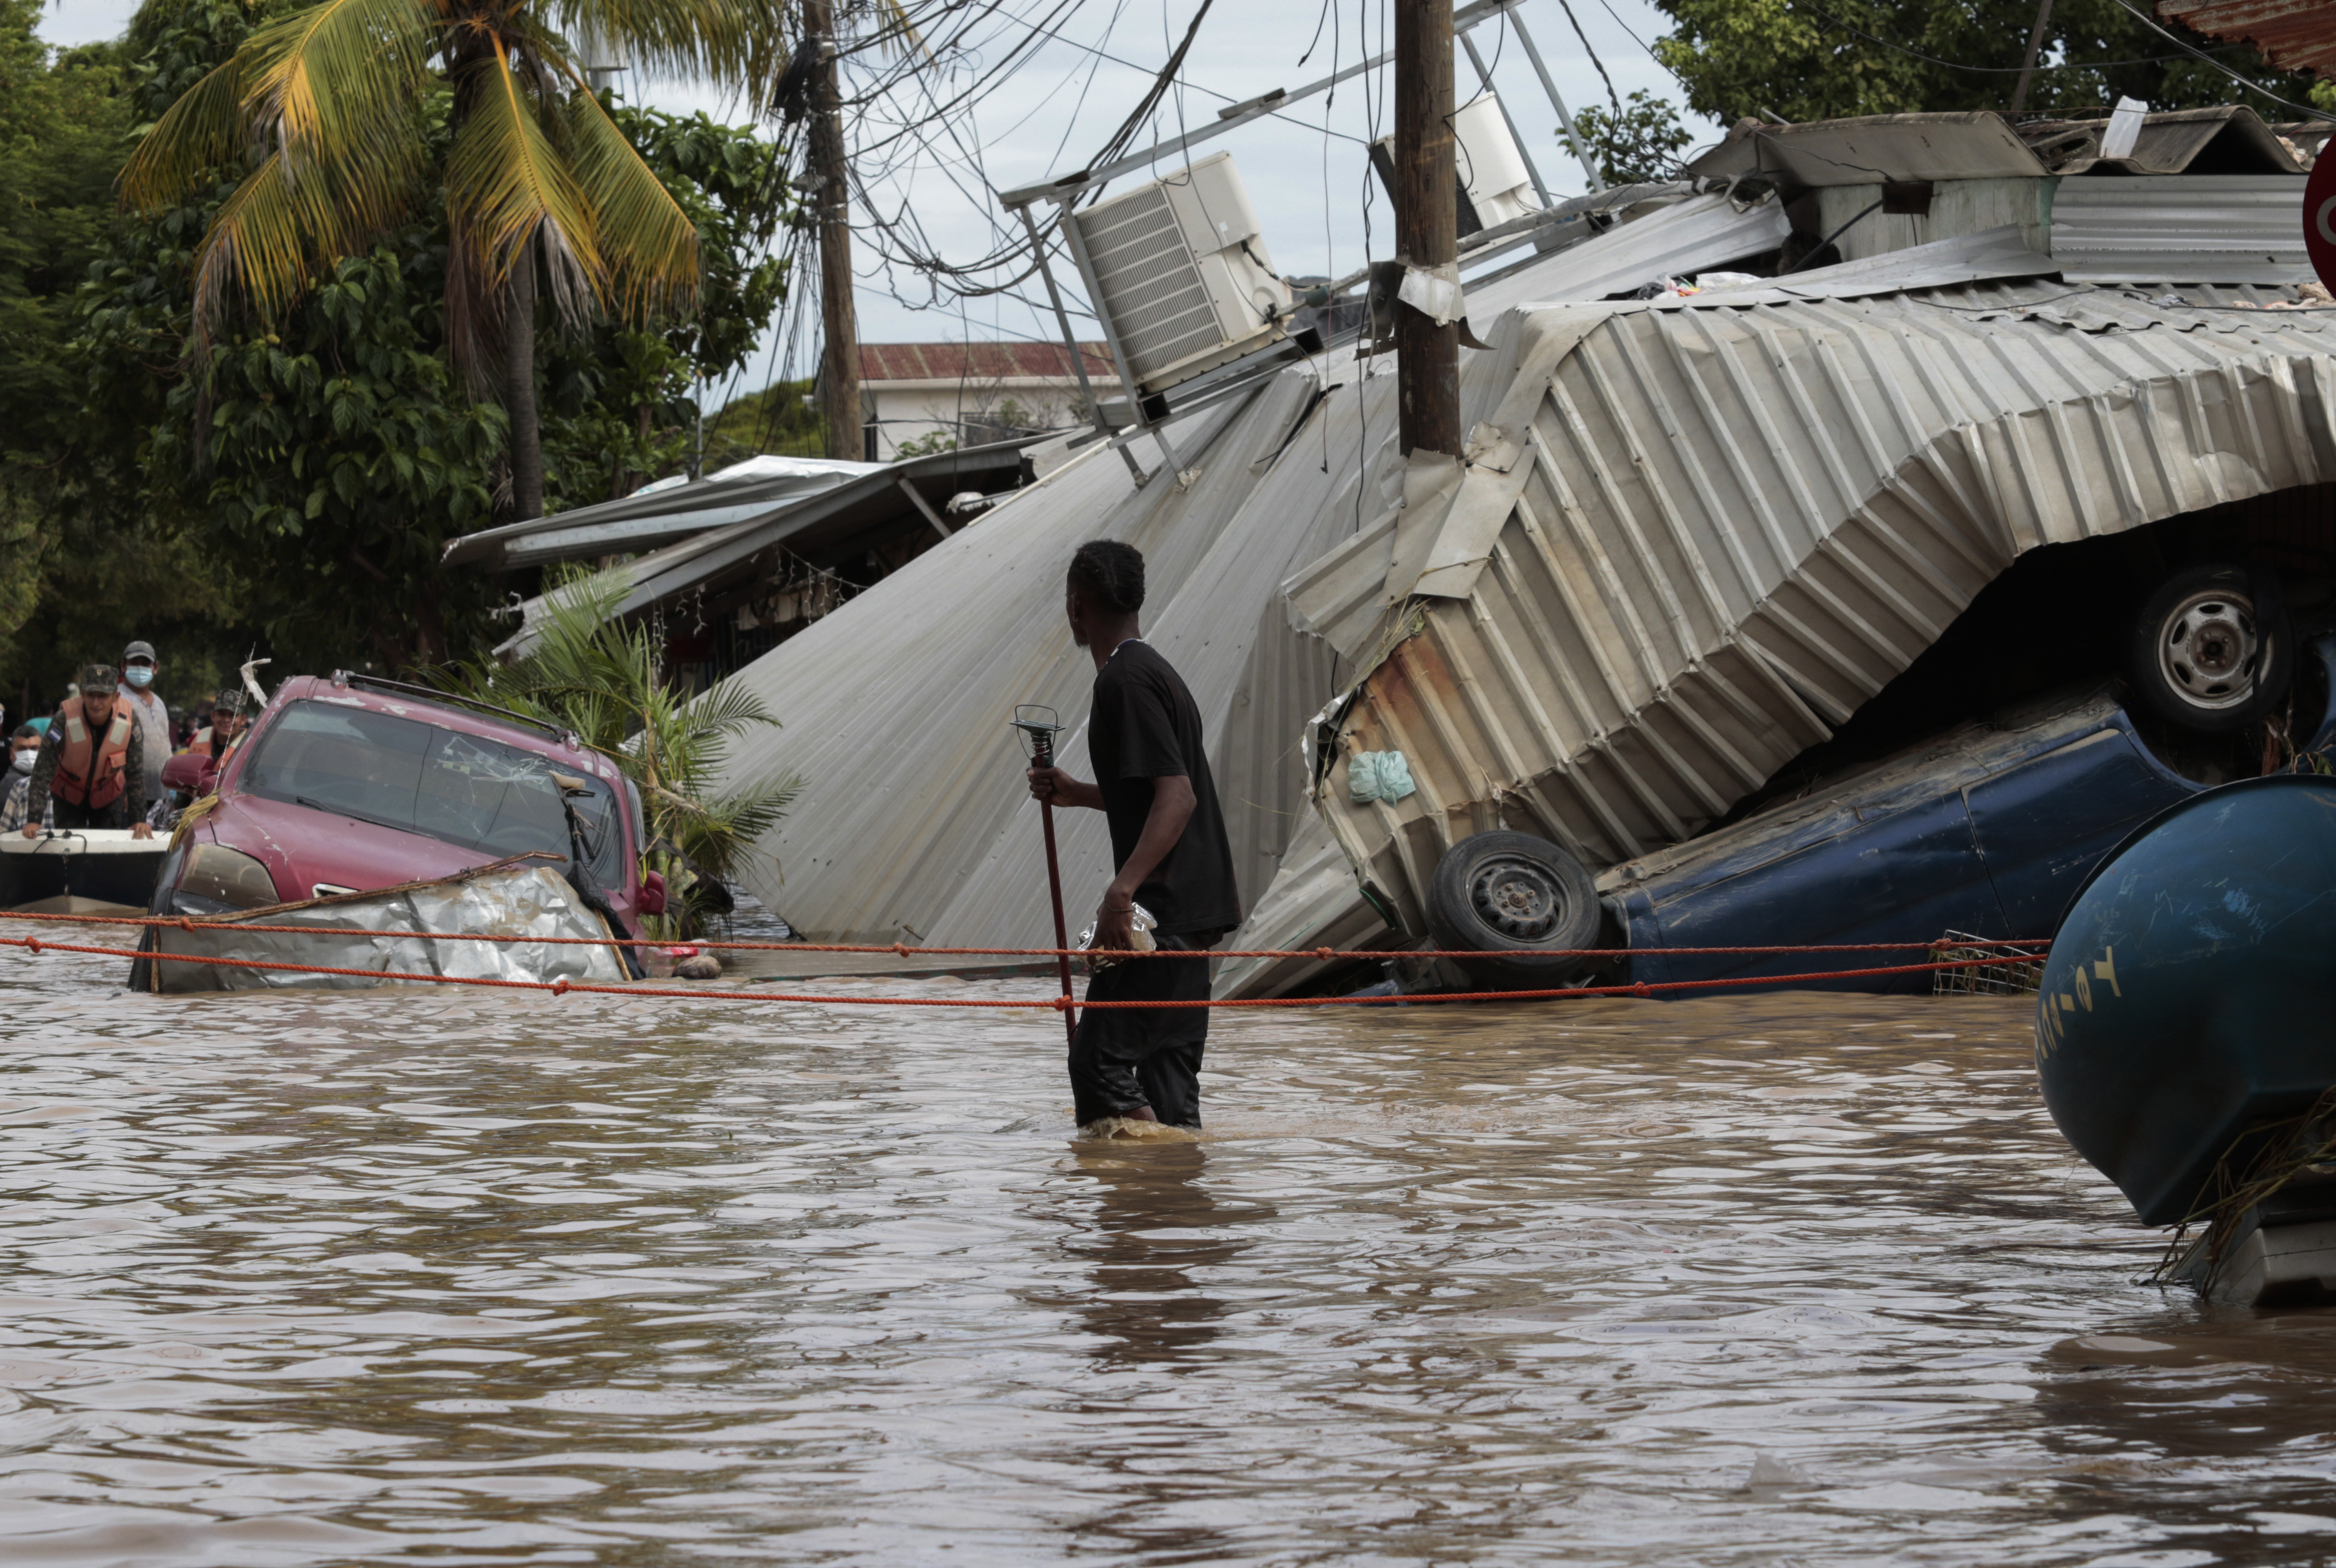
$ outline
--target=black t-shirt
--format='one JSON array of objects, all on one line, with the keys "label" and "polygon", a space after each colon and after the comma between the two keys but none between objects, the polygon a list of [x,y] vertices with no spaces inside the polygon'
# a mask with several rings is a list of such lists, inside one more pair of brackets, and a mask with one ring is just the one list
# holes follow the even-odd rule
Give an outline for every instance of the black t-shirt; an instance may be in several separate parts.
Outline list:
[{"label": "black t-shirt", "polygon": [[1094,687],[1088,736],[1089,754],[1110,826],[1115,867],[1125,863],[1138,843],[1153,799],[1153,779],[1178,775],[1188,778],[1195,796],[1195,807],[1180,838],[1134,896],[1167,936],[1223,931],[1241,924],[1241,913],[1231,851],[1204,751],[1200,715],[1187,687],[1162,656],[1139,639],[1122,643],[1099,672]]}]

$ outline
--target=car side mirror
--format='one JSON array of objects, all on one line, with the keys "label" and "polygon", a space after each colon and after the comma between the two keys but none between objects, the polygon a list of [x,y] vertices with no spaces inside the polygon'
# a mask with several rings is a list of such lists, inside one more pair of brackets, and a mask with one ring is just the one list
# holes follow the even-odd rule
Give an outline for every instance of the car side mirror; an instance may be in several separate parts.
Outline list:
[{"label": "car side mirror", "polygon": [[186,753],[169,757],[164,765],[161,776],[164,787],[200,795],[210,792],[217,769],[216,759],[207,755]]},{"label": "car side mirror", "polygon": [[645,916],[656,916],[665,913],[667,903],[667,888],[662,874],[652,870],[644,874],[638,901],[638,911]]}]

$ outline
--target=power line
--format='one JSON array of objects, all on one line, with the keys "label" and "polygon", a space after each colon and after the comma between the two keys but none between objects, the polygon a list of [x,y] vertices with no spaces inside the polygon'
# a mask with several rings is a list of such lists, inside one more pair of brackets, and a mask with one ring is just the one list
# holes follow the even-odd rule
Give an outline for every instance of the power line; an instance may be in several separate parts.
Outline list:
[{"label": "power line", "polygon": [[2285,107],[2295,110],[2311,118],[2336,122],[2336,117],[2316,108],[2293,102],[2280,96],[2203,52],[2192,46],[2124,0],[2115,0],[2120,7],[2181,49],[2239,83]]}]

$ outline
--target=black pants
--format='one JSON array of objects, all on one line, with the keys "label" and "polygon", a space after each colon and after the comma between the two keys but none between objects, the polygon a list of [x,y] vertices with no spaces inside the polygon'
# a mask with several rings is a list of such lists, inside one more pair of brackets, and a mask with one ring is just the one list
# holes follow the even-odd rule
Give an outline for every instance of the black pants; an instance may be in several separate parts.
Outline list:
[{"label": "black pants", "polygon": [[[1196,1130],[1202,1126],[1198,1077],[1205,1046],[1210,1009],[1199,1008],[1086,1009],[1080,1014],[1067,1057],[1077,1123],[1082,1125],[1110,1116],[1128,1115],[1147,1105],[1162,1123]],[[1210,993],[1209,962],[1204,953],[1221,933],[1158,939],[1162,949],[1192,953],[1190,958],[1131,958],[1112,965],[1089,981],[1087,1001],[1145,1000],[1205,1002]]]}]

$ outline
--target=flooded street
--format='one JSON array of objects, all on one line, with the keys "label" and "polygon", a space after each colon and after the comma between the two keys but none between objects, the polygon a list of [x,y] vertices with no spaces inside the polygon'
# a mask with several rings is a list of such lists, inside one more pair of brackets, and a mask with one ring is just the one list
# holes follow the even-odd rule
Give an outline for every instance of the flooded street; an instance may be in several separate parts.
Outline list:
[{"label": "flooded street", "polygon": [[[917,1563],[2306,1563],[2336,1550],[2336,1317],[2237,1313],[2132,1283],[2156,1251],[2116,1193],[2060,1144],[2035,1092],[2023,1000],[1752,999],[1220,1016],[1209,1058],[1209,1135],[1196,1144],[1073,1145],[1052,1017],[453,993],[161,998],[122,994],[113,960],[0,953],[0,1117],[8,1158],[0,1235],[0,1552],[11,1564]],[[835,983],[921,996],[1029,994],[1025,980]]]}]

